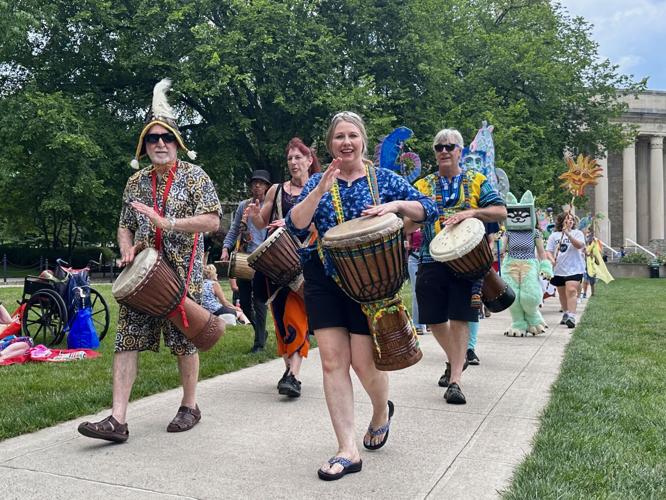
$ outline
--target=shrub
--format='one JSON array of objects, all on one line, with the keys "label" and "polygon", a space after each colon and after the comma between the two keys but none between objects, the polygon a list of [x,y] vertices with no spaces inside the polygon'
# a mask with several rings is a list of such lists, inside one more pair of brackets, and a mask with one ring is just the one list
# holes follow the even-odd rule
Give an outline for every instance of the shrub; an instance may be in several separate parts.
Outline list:
[{"label": "shrub", "polygon": [[635,253],[628,254],[621,258],[620,263],[644,264],[648,264],[650,260],[647,254],[637,252]]},{"label": "shrub", "polygon": [[101,253],[105,263],[115,258],[115,251],[106,247],[79,247],[74,249],[71,256],[68,255],[68,251],[64,248],[58,249],[47,249],[20,247],[0,246],[0,259],[3,254],[6,255],[9,264],[22,267],[39,265],[41,259],[48,259],[50,267],[54,267],[56,258],[61,258],[67,261],[74,267],[81,267],[87,264],[91,260],[99,261]]}]

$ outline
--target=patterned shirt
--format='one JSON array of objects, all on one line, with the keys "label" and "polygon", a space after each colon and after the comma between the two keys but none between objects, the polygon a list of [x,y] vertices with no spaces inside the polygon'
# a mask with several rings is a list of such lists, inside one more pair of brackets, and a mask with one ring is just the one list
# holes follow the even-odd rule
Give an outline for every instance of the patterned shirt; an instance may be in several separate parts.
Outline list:
[{"label": "patterned shirt", "polygon": [[[419,201],[423,206],[425,213],[425,222],[433,222],[437,215],[436,207],[433,201],[416,190],[404,179],[390,170],[383,168],[375,169],[380,202],[385,203],[397,200],[404,200]],[[374,204],[366,175],[353,181],[350,185],[343,181],[338,181],[344,216],[345,221],[360,217],[363,210]],[[338,223],[330,190],[321,199],[312,219],[320,236],[324,236],[327,230],[339,224]],[[299,202],[306,198],[309,193],[317,186],[322,176],[321,172],[312,176],[305,186],[299,198]],[[293,224],[289,213],[285,221],[288,229],[299,238],[307,234],[308,229],[297,229]],[[316,247],[309,247],[301,250],[301,256],[304,261],[308,260],[312,255],[316,255]],[[332,275],[333,267],[330,262],[326,262],[326,268],[327,274]]]},{"label": "patterned shirt", "polygon": [[483,174],[472,170],[467,170],[449,180],[436,172],[428,175],[415,183],[415,187],[422,193],[430,198],[436,205],[439,217],[428,223],[424,224],[423,231],[424,237],[420,255],[420,261],[425,263],[434,262],[429,252],[429,246],[431,241],[442,228],[442,222],[455,213],[470,208],[481,208],[495,205],[506,206],[500,195],[491,185]]},{"label": "patterned shirt", "polygon": [[[179,160],[173,183],[171,187],[164,212],[164,217],[184,218],[209,213],[220,214],[221,206],[215,189],[211,180],[201,167]],[[136,211],[128,204],[132,201],[138,201],[152,207],[153,203],[151,167],[147,167],[133,174],[127,182],[123,196],[123,207],[120,214],[119,227],[129,229],[134,235],[134,244],[142,243],[150,247],[155,247],[155,227],[148,217]],[[184,281],[186,280],[194,241],[194,233],[162,230],[163,254]],[[203,272],[203,234],[198,232],[198,242],[188,291],[195,301],[200,301]],[[157,206],[162,211],[163,195],[169,172],[157,178]]]},{"label": "patterned shirt", "polygon": [[507,231],[507,254],[510,258],[525,260],[532,259],[536,259],[535,248],[535,241],[538,239],[542,239],[541,231],[535,229],[531,231]]},{"label": "patterned shirt", "polygon": [[213,313],[219,310],[223,305],[218,300],[214,290],[215,281],[207,279],[205,279],[203,283],[202,306],[209,311]]}]

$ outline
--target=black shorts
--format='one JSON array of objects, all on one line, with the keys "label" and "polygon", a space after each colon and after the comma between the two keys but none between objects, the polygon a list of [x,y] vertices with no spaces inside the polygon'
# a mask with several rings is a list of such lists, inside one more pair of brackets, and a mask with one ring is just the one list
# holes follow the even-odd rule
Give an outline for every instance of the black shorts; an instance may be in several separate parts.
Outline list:
[{"label": "black shorts", "polygon": [[456,277],[446,264],[438,262],[420,264],[417,272],[416,283],[416,293],[418,305],[420,323],[429,324],[437,324],[452,320],[472,322],[478,322],[479,316],[479,310],[471,307],[472,281]]},{"label": "black shorts", "polygon": [[561,286],[565,286],[565,282],[572,281],[581,282],[584,274],[573,274],[575,275],[563,276],[555,276],[549,281],[552,285],[557,287]]},{"label": "black shorts", "polygon": [[222,305],[220,308],[213,313],[215,316],[219,316],[223,314],[231,314],[236,315],[237,311],[236,309]]},{"label": "black shorts", "polygon": [[360,304],[348,297],[335,282],[332,278],[326,276],[323,265],[317,256],[313,256],[304,264],[303,273],[305,281],[304,288],[305,302],[310,331],[324,328],[341,327],[347,329],[350,333],[368,335],[370,334],[367,319],[361,308]]}]

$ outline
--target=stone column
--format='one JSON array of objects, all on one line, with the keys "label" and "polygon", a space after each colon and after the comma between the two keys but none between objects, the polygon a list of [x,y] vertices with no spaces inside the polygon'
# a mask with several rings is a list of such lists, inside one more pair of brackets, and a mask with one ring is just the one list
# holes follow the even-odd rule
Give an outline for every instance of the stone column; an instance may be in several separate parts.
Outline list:
[{"label": "stone column", "polygon": [[598,180],[598,182],[595,188],[595,212],[603,214],[604,218],[600,221],[598,238],[609,246],[611,245],[611,232],[609,215],[608,192],[609,184],[608,159],[606,154],[605,156],[597,161],[598,165],[603,169],[602,175]]},{"label": "stone column", "polygon": [[649,159],[650,155],[649,146],[649,136],[647,141],[636,141],[636,179],[637,201],[637,242],[642,245],[646,245],[651,237],[649,235],[650,231],[649,224],[650,220],[649,191]]},{"label": "stone column", "polygon": [[664,221],[664,173],[663,150],[663,136],[652,136],[650,139],[650,239],[664,239],[665,226]]},{"label": "stone column", "polygon": [[[636,156],[635,143],[632,143],[623,149],[623,238],[637,241],[637,210],[636,187]],[[622,244],[626,243],[623,240]]]}]

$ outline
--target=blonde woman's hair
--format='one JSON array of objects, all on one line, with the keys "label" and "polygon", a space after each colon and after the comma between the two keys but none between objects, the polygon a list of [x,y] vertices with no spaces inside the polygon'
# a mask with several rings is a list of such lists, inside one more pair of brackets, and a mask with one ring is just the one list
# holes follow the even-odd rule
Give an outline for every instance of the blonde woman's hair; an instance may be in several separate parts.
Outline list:
[{"label": "blonde woman's hair", "polygon": [[365,125],[363,119],[356,113],[349,111],[345,111],[335,114],[332,119],[326,134],[326,144],[328,152],[331,153],[331,146],[335,129],[340,122],[344,121],[352,124],[358,128],[361,135],[363,146],[363,156],[367,155],[368,147],[368,140]]},{"label": "blonde woman's hair", "polygon": [[207,279],[213,279],[217,274],[217,270],[214,264],[209,264],[204,267],[204,277]]}]

